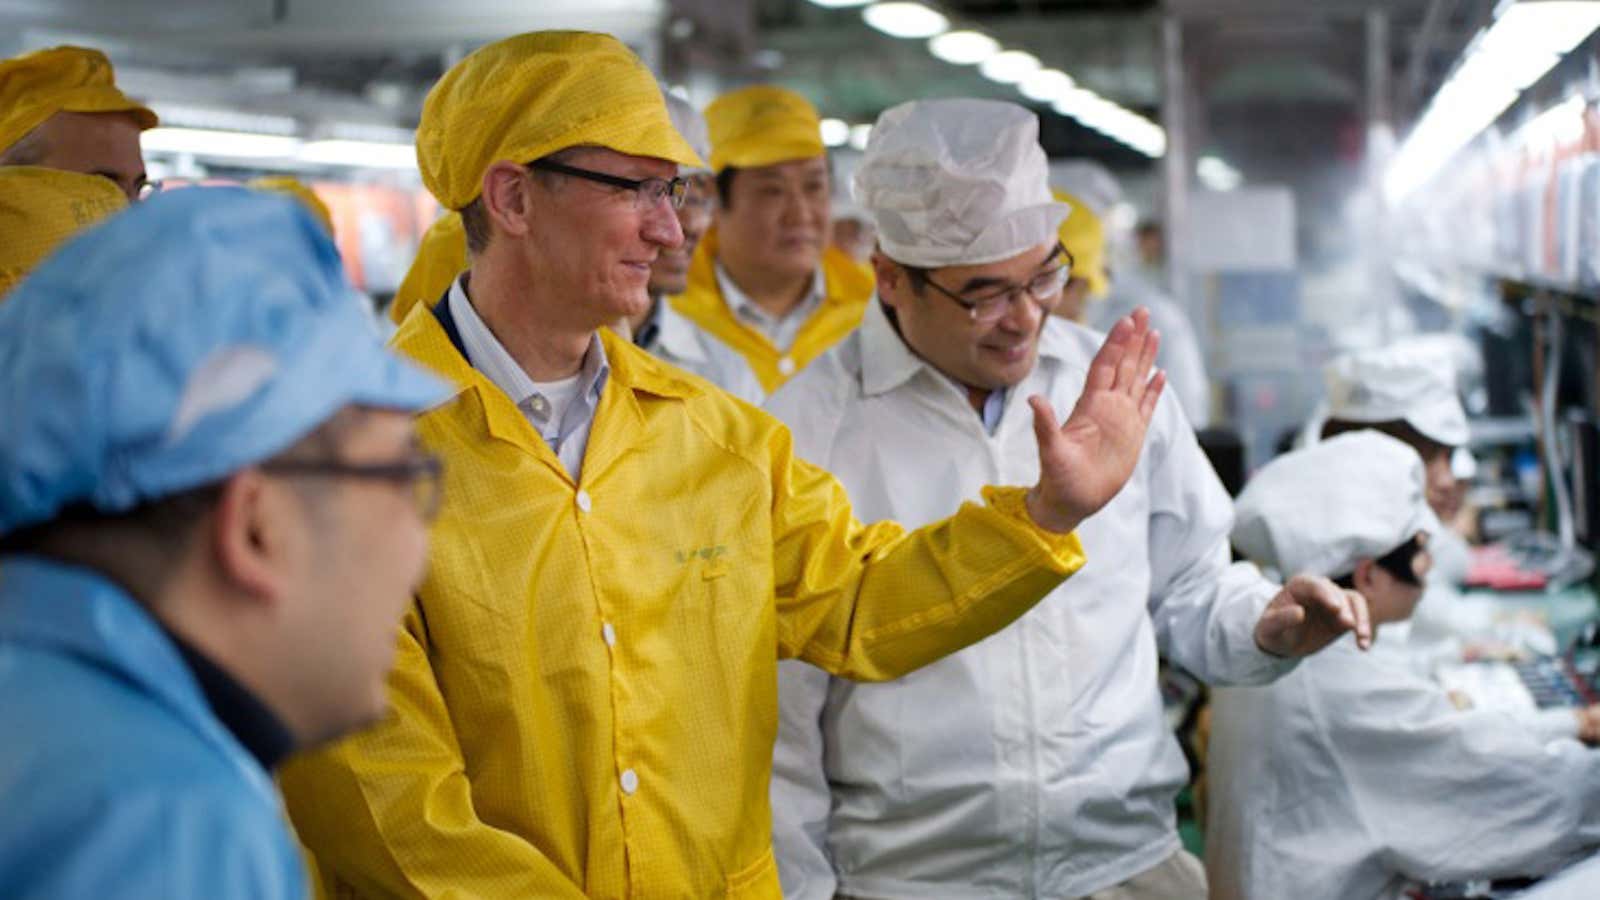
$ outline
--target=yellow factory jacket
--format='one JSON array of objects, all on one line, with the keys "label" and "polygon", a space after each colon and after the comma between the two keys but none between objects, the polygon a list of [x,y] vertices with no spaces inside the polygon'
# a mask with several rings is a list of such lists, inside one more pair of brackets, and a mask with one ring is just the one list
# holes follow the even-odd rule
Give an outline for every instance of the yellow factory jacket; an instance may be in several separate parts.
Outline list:
[{"label": "yellow factory jacket", "polygon": [[1006,626],[1083,564],[1078,538],[1042,532],[1028,518],[1021,488],[989,489],[985,505],[969,504],[949,519],[908,534],[896,524],[860,525],[834,478],[792,455],[790,432],[777,420],[601,330],[610,368],[577,484],[507,395],[469,365],[452,336],[447,309],[417,305],[393,340],[400,350],[460,385],[456,398],[418,421],[423,441],[446,460],[446,503],[433,533],[430,571],[403,625],[386,723],[286,767],[281,778],[291,816],[333,896],[465,898],[602,898],[780,897],[770,842],[768,787],[776,724],[776,662],[796,656],[844,678],[893,679]]}]

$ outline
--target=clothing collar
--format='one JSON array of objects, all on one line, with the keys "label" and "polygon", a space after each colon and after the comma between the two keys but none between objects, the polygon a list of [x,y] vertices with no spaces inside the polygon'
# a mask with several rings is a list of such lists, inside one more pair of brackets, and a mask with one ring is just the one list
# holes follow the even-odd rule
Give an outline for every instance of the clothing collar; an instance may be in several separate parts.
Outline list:
[{"label": "clothing collar", "polygon": [[665,302],[662,296],[653,296],[650,310],[646,318],[632,335],[635,345],[648,350],[658,344],[661,329],[660,320]]},{"label": "clothing collar", "polygon": [[92,570],[25,554],[0,557],[0,639],[39,646],[82,659],[128,680],[163,705],[226,756],[255,788],[270,800],[275,795],[265,767],[231,732],[210,706],[200,675],[190,668],[178,644],[153,616],[119,586]]},{"label": "clothing collar", "polygon": [[[465,275],[452,283],[447,299],[448,307],[465,349],[468,361],[498,387],[520,407],[538,393],[537,384],[515,360],[494,335],[475,310],[465,291]],[[579,374],[581,389],[579,395],[590,406],[596,405],[610,369],[604,349],[597,335],[592,335]]]},{"label": "clothing collar", "polygon": [[282,721],[257,697],[202,652],[171,631],[166,629],[167,636],[178,650],[217,718],[264,770],[273,771],[295,748],[294,737]]},{"label": "clothing collar", "polygon": [[742,320],[772,326],[793,321],[805,322],[822,305],[826,292],[826,281],[824,272],[820,264],[813,274],[806,294],[801,301],[787,313],[781,316],[775,315],[756,304],[735,282],[720,263],[716,261],[714,268],[718,286],[728,307]]}]

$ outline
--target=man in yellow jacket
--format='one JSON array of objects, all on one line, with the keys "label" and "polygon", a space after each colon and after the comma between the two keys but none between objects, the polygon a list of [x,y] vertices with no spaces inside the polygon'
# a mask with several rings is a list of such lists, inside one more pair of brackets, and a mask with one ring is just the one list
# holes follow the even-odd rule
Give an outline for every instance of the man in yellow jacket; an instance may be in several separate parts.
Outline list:
[{"label": "man in yellow jacket", "polygon": [[1013,620],[1083,564],[1074,527],[1116,493],[1130,474],[1164,380],[1149,377],[1157,344],[1142,315],[1119,325],[1096,360],[1086,392],[1063,427],[1043,398],[1034,398],[1042,477],[1034,488],[994,488],[947,519],[909,533],[893,523],[862,526],[834,478],[794,456],[789,432],[773,418],[657,360],[603,326],[645,308],[652,261],[683,240],[672,203],[682,195],[677,166],[700,162],[671,125],[653,76],[625,46],[607,35],[541,31],[485,46],[458,63],[429,93],[417,134],[423,181],[445,207],[461,211],[472,263],[443,300],[413,307],[394,338],[396,346],[456,384],[454,400],[419,419],[423,443],[445,460],[447,502],[432,537],[430,571],[400,632],[388,723],[285,770],[282,783],[297,829],[336,896],[476,898],[780,896],[770,843],[769,780],[776,723],[776,661],[795,657],[850,679],[892,679],[994,632]]},{"label": "man in yellow jacket", "polygon": [[116,85],[110,60],[98,50],[69,45],[40,50],[0,61],[0,166],[36,166],[103,177],[116,184],[130,202],[137,200],[153,186],[147,178],[140,147],[140,132],[155,127],[159,120],[151,110],[124,95]]},{"label": "man in yellow jacket", "polygon": [[716,174],[719,204],[715,226],[704,236],[691,264],[687,289],[671,302],[678,312],[742,354],[768,395],[856,327],[874,290],[871,271],[830,243],[830,173],[816,109],[803,97],[783,88],[759,84],[722,95],[705,109],[711,144],[710,166]]}]

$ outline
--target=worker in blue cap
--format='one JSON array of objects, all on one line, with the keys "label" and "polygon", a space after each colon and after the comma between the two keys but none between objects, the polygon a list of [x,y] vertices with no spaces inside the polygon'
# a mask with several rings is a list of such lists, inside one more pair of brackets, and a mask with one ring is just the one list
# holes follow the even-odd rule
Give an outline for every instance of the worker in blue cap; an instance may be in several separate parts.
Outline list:
[{"label": "worker in blue cap", "polygon": [[308,890],[304,863],[283,819],[270,771],[286,754],[333,738],[382,715],[397,625],[426,564],[427,518],[438,498],[440,467],[415,444],[410,416],[445,399],[445,385],[383,349],[341,273],[336,252],[320,226],[292,200],[235,189],[193,189],[158,198],[76,238],[20,284],[0,310],[0,736],[0,892],[13,897],[299,898]]}]

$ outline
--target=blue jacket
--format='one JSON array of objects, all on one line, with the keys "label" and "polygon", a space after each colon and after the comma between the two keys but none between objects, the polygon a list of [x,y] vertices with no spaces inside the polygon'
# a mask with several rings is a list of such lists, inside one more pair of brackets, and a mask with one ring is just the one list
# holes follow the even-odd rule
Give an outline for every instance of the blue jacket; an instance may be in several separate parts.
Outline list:
[{"label": "blue jacket", "polygon": [[237,898],[303,899],[307,893],[305,866],[280,810],[280,801],[270,776],[215,717],[173,641],[127,593],[93,572],[15,555],[0,561],[0,890],[7,898],[160,898],[166,900]]}]

